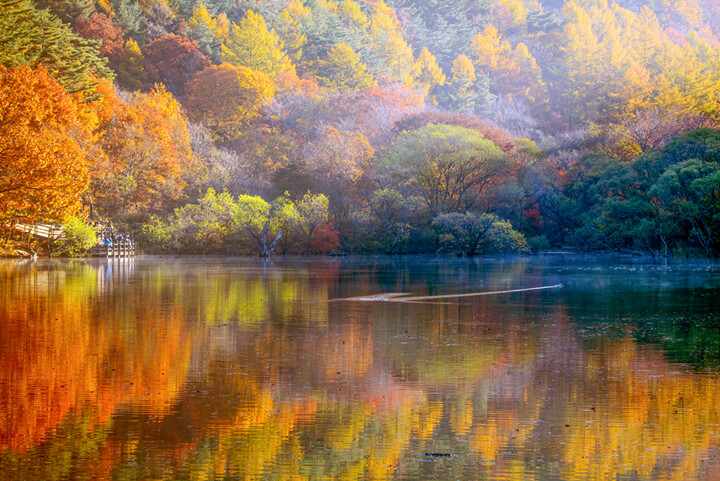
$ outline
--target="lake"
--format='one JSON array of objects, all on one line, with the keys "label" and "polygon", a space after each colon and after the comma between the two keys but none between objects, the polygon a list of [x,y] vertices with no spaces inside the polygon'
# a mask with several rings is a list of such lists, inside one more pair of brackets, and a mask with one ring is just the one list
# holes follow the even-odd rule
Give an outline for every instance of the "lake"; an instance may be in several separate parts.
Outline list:
[{"label": "lake", "polygon": [[[440,257],[275,258],[270,262],[249,258],[152,257],[118,260],[0,261],[0,480],[210,480],[214,479],[303,480],[720,480],[720,264],[710,261],[666,260],[550,254],[536,257],[459,259]],[[487,295],[460,297],[431,297],[480,292]]]}]

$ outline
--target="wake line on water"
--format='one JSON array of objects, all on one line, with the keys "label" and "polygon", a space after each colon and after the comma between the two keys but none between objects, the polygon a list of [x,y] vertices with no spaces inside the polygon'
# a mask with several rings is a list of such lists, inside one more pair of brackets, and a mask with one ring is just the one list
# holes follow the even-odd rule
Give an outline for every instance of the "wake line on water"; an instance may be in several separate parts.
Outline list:
[{"label": "wake line on water", "polygon": [[486,291],[469,293],[437,295],[431,296],[411,296],[407,293],[384,293],[365,296],[332,299],[329,301],[344,301],[367,302],[418,302],[443,299],[450,299],[468,297],[484,296],[511,293],[555,289],[563,288],[563,283],[553,285],[495,291]]}]

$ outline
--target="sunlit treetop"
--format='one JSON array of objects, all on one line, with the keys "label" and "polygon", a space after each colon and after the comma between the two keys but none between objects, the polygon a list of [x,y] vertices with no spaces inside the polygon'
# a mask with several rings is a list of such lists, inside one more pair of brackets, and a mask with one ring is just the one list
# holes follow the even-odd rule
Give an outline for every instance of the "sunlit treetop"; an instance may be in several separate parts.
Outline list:
[{"label": "sunlit treetop", "polygon": [[413,67],[413,72],[414,84],[420,88],[427,95],[431,88],[437,85],[443,85],[445,82],[445,77],[434,56],[430,53],[428,49],[424,47],[421,51],[416,60]]},{"label": "sunlit treetop", "polygon": [[274,96],[274,85],[269,76],[263,72],[255,71],[249,68],[224,63],[220,65],[212,66],[195,74],[189,83],[187,89],[188,97],[185,104],[191,117],[198,121],[204,121],[217,140],[232,141],[239,137],[247,127],[249,122],[258,115],[262,102]]}]

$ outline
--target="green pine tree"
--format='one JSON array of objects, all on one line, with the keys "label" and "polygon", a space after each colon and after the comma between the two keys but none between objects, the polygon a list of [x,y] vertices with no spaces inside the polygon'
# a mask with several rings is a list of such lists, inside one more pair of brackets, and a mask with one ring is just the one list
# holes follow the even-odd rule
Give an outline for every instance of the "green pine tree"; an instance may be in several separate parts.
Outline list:
[{"label": "green pine tree", "polygon": [[27,0],[0,0],[0,33],[0,60],[0,64],[10,67],[21,65],[42,65],[47,68],[50,75],[54,78],[70,93],[79,93],[88,101],[97,98],[91,77],[113,78],[114,74],[107,66],[107,60],[99,55],[100,42],[82,38],[75,34],[68,25],[46,10],[36,11]]}]

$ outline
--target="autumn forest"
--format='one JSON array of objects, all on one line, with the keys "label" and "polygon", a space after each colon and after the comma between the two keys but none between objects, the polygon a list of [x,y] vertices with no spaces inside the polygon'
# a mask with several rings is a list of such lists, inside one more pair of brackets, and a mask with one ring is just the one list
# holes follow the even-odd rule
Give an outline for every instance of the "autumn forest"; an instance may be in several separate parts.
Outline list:
[{"label": "autumn forest", "polygon": [[718,255],[720,249],[720,4],[717,0],[208,0],[0,0],[0,206],[1,244],[6,245],[14,222],[62,224],[76,244],[96,240],[87,223],[111,224],[135,237],[148,252],[247,254],[280,253],[449,253],[468,256],[492,252],[527,253],[562,247],[659,255]]}]

